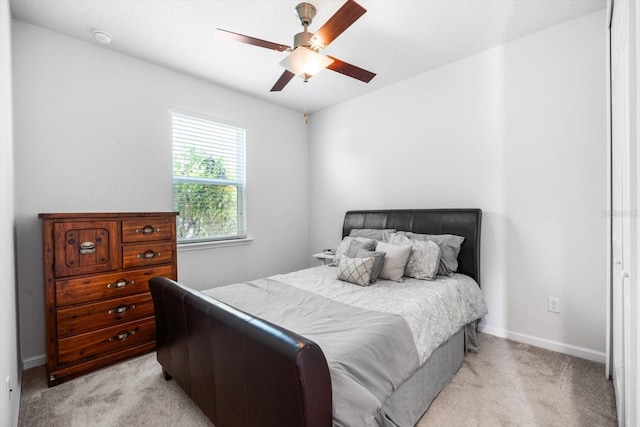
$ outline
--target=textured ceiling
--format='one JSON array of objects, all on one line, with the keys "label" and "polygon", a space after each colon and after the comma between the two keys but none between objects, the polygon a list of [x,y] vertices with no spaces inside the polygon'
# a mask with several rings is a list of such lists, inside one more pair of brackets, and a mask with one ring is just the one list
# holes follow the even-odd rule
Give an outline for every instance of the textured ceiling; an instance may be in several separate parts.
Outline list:
[{"label": "textured ceiling", "polygon": [[[103,47],[208,80],[214,83],[297,110],[306,106],[310,112],[319,110],[546,28],[604,8],[607,0],[356,0],[369,11],[336,39],[324,52],[378,74],[368,85],[325,69],[307,83],[295,78],[282,92],[270,93],[270,89],[284,70],[278,64],[287,54],[230,41],[216,36],[214,31],[218,27],[278,43],[293,45],[293,34],[303,30],[294,9],[298,1],[282,0],[34,0],[10,0],[12,15],[16,19],[98,45],[91,33],[97,29],[113,34],[112,44]],[[319,28],[343,4],[343,0],[310,0],[319,11],[310,27],[311,32]]]}]

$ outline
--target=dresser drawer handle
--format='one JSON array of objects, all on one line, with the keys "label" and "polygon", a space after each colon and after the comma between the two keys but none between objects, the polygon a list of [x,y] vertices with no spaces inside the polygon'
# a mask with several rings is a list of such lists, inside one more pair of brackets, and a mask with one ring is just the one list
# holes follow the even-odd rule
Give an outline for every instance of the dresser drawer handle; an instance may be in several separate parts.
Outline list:
[{"label": "dresser drawer handle", "polygon": [[123,288],[127,286],[136,283],[132,280],[130,280],[120,279],[113,283],[111,283],[107,284],[107,288],[112,289],[116,289]]},{"label": "dresser drawer handle", "polygon": [[114,336],[109,338],[109,341],[122,341],[128,338],[128,337],[136,334],[138,328],[135,329],[130,331],[123,331]]},{"label": "dresser drawer handle", "polygon": [[146,226],[140,229],[136,229],[135,232],[138,233],[145,235],[149,234],[153,234],[155,232],[159,232],[160,230],[159,228],[155,228],[149,225]]},{"label": "dresser drawer handle", "polygon": [[133,304],[129,305],[120,305],[114,308],[108,310],[108,314],[121,314],[134,309],[136,306]]},{"label": "dresser drawer handle", "polygon": [[79,249],[80,254],[83,255],[92,254],[96,252],[96,247],[94,243],[89,241],[80,244]]},{"label": "dresser drawer handle", "polygon": [[160,252],[155,252],[151,250],[148,250],[141,254],[137,254],[137,258],[150,260],[154,258],[160,256]]}]

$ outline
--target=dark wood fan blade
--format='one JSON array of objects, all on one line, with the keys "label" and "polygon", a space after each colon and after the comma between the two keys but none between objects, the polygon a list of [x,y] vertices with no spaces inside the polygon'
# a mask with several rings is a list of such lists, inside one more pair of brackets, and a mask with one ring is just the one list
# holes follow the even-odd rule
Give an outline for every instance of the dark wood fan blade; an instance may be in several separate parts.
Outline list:
[{"label": "dark wood fan blade", "polygon": [[331,70],[345,75],[359,80],[367,83],[373,79],[376,75],[376,74],[361,68],[345,62],[338,59],[327,55],[327,57],[335,61],[326,68]]},{"label": "dark wood fan blade", "polygon": [[290,46],[275,43],[259,39],[222,29],[218,28],[217,30],[217,34],[222,37],[232,40],[256,46],[274,50],[279,51],[286,51],[291,49]]},{"label": "dark wood fan blade", "polygon": [[348,0],[315,34],[310,40],[311,44],[319,48],[324,49],[336,38],[350,26],[366,12],[366,9],[365,9],[353,0]]},{"label": "dark wood fan blade", "polygon": [[271,92],[277,91],[281,91],[289,82],[289,81],[296,75],[287,70],[286,69],[281,76],[272,88]]}]

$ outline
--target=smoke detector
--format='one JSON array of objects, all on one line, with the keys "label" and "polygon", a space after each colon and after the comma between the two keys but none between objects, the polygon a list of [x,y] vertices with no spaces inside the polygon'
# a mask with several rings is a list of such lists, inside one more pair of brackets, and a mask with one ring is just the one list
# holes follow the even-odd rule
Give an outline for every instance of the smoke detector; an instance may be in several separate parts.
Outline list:
[{"label": "smoke detector", "polygon": [[110,43],[112,39],[112,35],[106,32],[97,30],[94,30],[93,33],[95,39],[100,43],[104,44],[108,44]]}]

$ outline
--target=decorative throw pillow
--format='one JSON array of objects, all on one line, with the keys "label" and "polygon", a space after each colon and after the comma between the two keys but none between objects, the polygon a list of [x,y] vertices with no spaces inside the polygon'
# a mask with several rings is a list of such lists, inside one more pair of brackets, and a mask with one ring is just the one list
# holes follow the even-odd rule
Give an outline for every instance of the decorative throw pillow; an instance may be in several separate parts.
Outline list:
[{"label": "decorative throw pillow", "polygon": [[383,264],[382,269],[378,278],[386,279],[398,282],[402,282],[405,267],[411,252],[412,245],[396,245],[382,242],[378,242],[376,246],[376,251],[386,253]]},{"label": "decorative throw pillow", "polygon": [[409,277],[426,280],[435,280],[439,268],[441,255],[441,247],[436,243],[432,241],[416,241],[413,243],[412,254],[407,263],[405,270],[405,275]]},{"label": "decorative throw pillow", "polygon": [[433,241],[440,245],[440,262],[437,274],[439,275],[450,276],[457,271],[458,265],[457,259],[463,242],[465,238],[461,236],[453,235],[449,234],[435,235],[422,234],[407,232],[406,236],[414,240],[427,241]]},{"label": "decorative throw pillow", "polygon": [[337,279],[362,286],[368,286],[370,283],[371,271],[374,261],[374,257],[362,258],[350,258],[345,256],[341,260],[339,266]]},{"label": "decorative throw pillow", "polygon": [[421,241],[409,239],[405,234],[394,234],[391,238],[391,244],[409,244],[413,246],[404,272],[404,276],[425,280],[431,280],[435,279],[439,267],[440,259],[440,247],[436,242],[430,241]]},{"label": "decorative throw pillow", "polygon": [[365,245],[364,243],[356,240],[352,240],[345,254],[346,256],[351,258],[355,258],[359,250],[363,249]]},{"label": "decorative throw pillow", "polygon": [[336,249],[336,252],[334,257],[334,261],[328,265],[334,266],[338,266],[340,262],[341,257],[346,254],[349,248],[352,240],[358,241],[364,243],[364,249],[371,250],[375,249],[376,241],[372,239],[360,238],[356,238],[347,236],[343,238],[343,239]]},{"label": "decorative throw pillow", "polygon": [[384,262],[385,254],[384,252],[376,252],[370,251],[363,249],[359,249],[354,258],[363,258],[372,257],[374,258],[374,262],[371,273],[370,283],[374,283],[378,278]]},{"label": "decorative throw pillow", "polygon": [[349,236],[352,237],[360,237],[372,239],[379,241],[386,241],[385,237],[392,233],[394,233],[397,231],[394,229],[351,229]]}]

